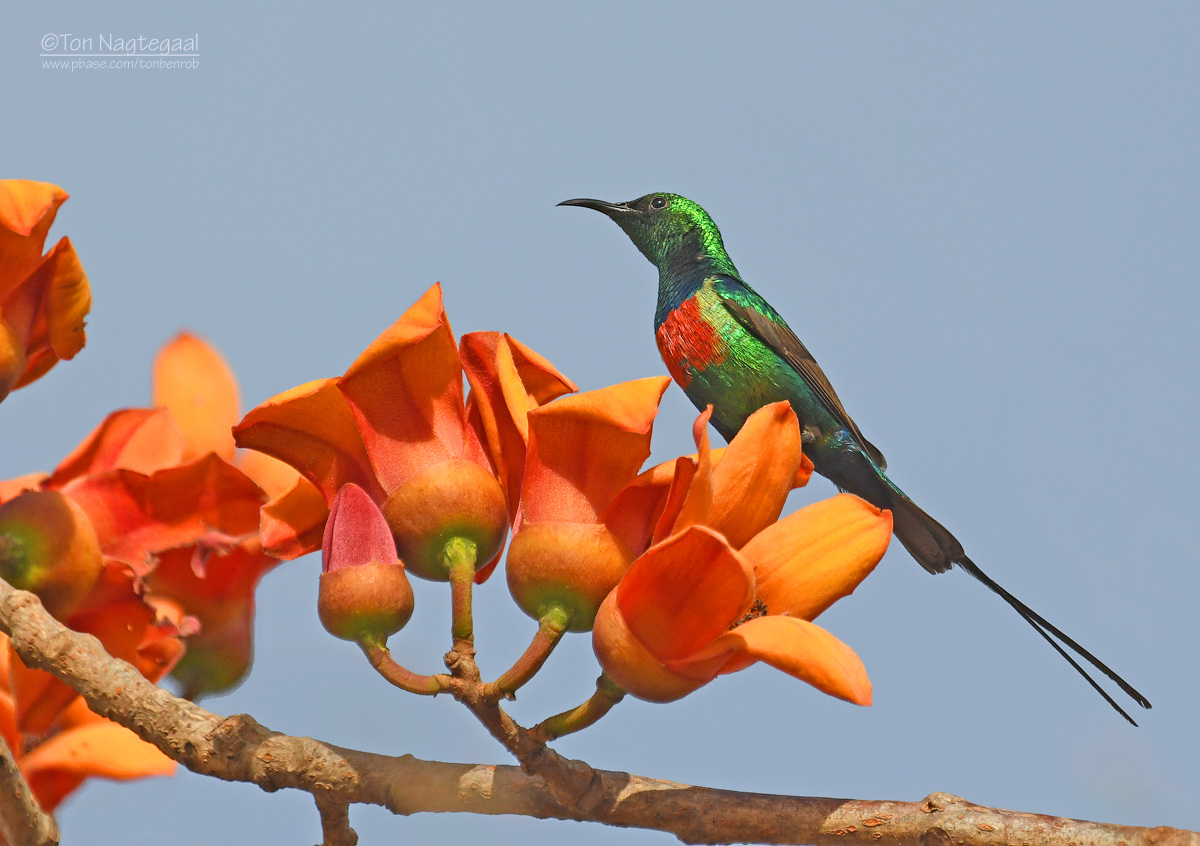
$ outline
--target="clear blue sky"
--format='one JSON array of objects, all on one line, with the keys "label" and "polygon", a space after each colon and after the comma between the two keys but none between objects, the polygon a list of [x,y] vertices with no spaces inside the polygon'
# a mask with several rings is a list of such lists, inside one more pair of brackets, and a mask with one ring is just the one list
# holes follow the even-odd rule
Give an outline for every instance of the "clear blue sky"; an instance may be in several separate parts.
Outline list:
[{"label": "clear blue sky", "polygon": [[[1123,823],[1200,828],[1196,598],[1200,591],[1194,514],[1200,249],[1200,9],[1194,4],[505,4],[349,11],[342,5],[61,2],[0,9],[4,175],[55,181],[72,193],[53,233],[71,235],[95,289],[87,350],[0,407],[0,477],[51,467],[112,408],[148,403],[150,357],[182,325],[217,343],[239,373],[247,406],[308,379],[338,374],[431,283],[441,279],[455,330],[504,329],[543,353],[586,389],[663,372],[651,335],[655,272],[609,221],[555,202],[580,195],[623,201],[659,189],[692,196],[717,219],[738,269],[784,314],[821,362],[860,428],[886,452],[894,478],[959,536],[980,566],[1131,679],[1156,705],[1135,731],[1117,716],[1005,605],[961,573],[930,578],[897,545],[858,593],[822,620],[861,655],[875,683],[875,707],[857,710],[766,669],[723,679],[675,706],[628,701],[596,727],[556,747],[598,766],[713,786],[769,792],[914,800],[941,789],[983,804]],[[241,689],[205,703],[221,713],[250,712],[269,727],[363,749],[452,761],[506,762],[506,754],[451,699],[417,700],[378,681],[353,647],[324,635],[315,617],[316,558],[281,565],[261,586],[256,670]],[[65,843],[313,842],[320,830],[309,798],[183,774],[172,780],[86,786],[60,814]],[[489,835],[495,842],[674,843],[668,835],[511,818],[394,816],[356,807],[352,819],[366,843]],[[42,67],[43,37],[199,37],[200,66],[191,70],[54,70]],[[532,722],[586,697],[597,671],[587,638],[574,636],[512,708],[519,720]],[[480,661],[494,675],[516,655],[534,631],[496,578],[480,592]],[[434,671],[447,644],[445,591],[422,583],[415,620],[392,644],[414,669]],[[672,387],[656,430],[656,461],[690,448],[691,404]],[[833,492],[815,480],[793,505]]]}]

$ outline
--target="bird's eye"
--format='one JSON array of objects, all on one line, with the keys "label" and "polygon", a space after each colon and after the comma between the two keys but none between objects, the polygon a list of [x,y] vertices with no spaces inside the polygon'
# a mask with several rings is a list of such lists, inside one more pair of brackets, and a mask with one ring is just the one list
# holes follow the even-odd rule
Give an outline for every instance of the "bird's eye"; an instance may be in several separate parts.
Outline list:
[{"label": "bird's eye", "polygon": [[656,209],[662,209],[667,205],[667,201],[665,197],[659,196],[653,199],[650,204],[651,208]]}]

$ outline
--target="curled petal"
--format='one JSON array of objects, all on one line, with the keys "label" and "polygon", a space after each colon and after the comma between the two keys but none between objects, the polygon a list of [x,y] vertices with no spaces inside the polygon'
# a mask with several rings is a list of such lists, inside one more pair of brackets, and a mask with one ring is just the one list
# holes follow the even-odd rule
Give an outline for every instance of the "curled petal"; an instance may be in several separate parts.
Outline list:
[{"label": "curled petal", "polygon": [[598,660],[605,672],[620,688],[637,697],[651,702],[667,702],[676,700],[701,687],[715,676],[715,672],[707,678],[691,678],[676,673],[651,653],[630,630],[616,602],[615,590],[602,603],[594,621],[593,647]]},{"label": "curled petal", "polygon": [[[652,521],[656,521],[665,513],[664,507],[670,487],[677,484],[678,462],[687,459],[697,468],[699,463],[699,452],[651,467],[639,475],[624,489],[609,509],[614,515],[628,508],[640,513],[653,515]],[[803,456],[798,470],[791,483],[792,489],[806,485],[814,471],[811,460]],[[728,448],[721,447],[710,450],[710,460],[714,468],[719,465]],[[606,517],[605,522],[610,524],[616,532],[616,518],[612,522]]]},{"label": "curled petal", "polygon": [[354,413],[371,463],[385,491],[391,492],[416,474],[442,462],[463,457],[467,425],[462,382],[462,368],[456,344],[443,305],[440,285],[435,285],[361,354],[336,384]]},{"label": "curled petal", "polygon": [[887,549],[892,534],[892,519],[890,511],[882,511],[849,493],[812,504],[767,527],[744,546],[740,552],[754,565],[757,585],[756,595],[773,615],[786,614],[811,621],[839,599],[850,594],[875,567]]},{"label": "curled petal", "polygon": [[323,495],[312,483],[302,477],[297,479],[292,487],[263,506],[260,513],[260,532],[264,550],[272,556],[286,560],[291,560],[320,548],[324,529],[329,511]]},{"label": "curled petal", "polygon": [[235,457],[234,464],[258,484],[268,496],[274,498],[286,492],[301,478],[296,470],[288,464],[264,453],[253,450],[246,450]]},{"label": "curled petal", "polygon": [[710,404],[698,417],[693,428],[693,434],[698,450],[698,460],[694,478],[687,489],[686,496],[670,531],[678,532],[691,525],[709,523],[714,503],[713,469],[710,445],[708,435],[708,424],[714,408]]},{"label": "curled petal", "polygon": [[185,443],[184,460],[191,460],[212,451],[226,460],[233,460],[235,447],[231,430],[238,420],[239,400],[236,381],[228,365],[214,348],[190,333],[181,332],[158,352],[153,365],[153,405],[168,408],[182,430]]},{"label": "curled petal", "polygon": [[713,502],[708,525],[726,535],[731,545],[738,549],[765,527],[778,519],[801,464],[801,442],[797,418],[786,401],[764,406],[749,417],[712,472]]},{"label": "curled petal", "polygon": [[352,481],[381,501],[384,495],[372,468],[354,416],[332,378],[304,384],[266,401],[248,413],[234,429],[234,437],[238,446],[263,452],[290,465],[321,490],[328,504],[343,485]]},{"label": "curled petal", "polygon": [[46,483],[48,487],[61,487],[73,479],[83,476],[118,469],[129,470],[144,474],[177,465],[182,458],[184,446],[183,435],[168,409],[126,409],[112,413],[69,455],[60,463]]},{"label": "curled petal", "polygon": [[[85,319],[92,305],[91,291],[86,275],[69,239],[64,237],[47,254],[26,283],[44,289],[44,304],[31,333],[30,349],[43,348],[56,359],[68,360],[74,357],[86,344]],[[27,384],[35,379],[28,372],[19,385]]]},{"label": "curled petal", "polygon": [[45,240],[59,207],[68,198],[68,194],[57,186],[47,183],[24,180],[0,180],[0,305],[4,302],[15,288],[41,260]]},{"label": "curled petal", "polygon": [[690,496],[692,486],[697,485],[711,494],[711,477],[700,479],[700,467],[697,461],[682,457],[676,460],[676,472],[651,539],[652,543],[657,543],[674,533],[686,503],[695,499]]},{"label": "curled petal", "polygon": [[524,471],[528,433],[528,411],[562,395],[576,390],[575,384],[561,374],[545,359],[510,336],[494,332],[477,332],[464,335],[459,342],[460,353],[475,402],[473,406],[492,463],[497,468],[506,493],[511,517],[515,517]]},{"label": "curled petal", "polygon": [[648,455],[652,425],[662,395],[670,381],[667,377],[652,377],[563,398],[529,413],[530,440],[521,505],[522,520],[536,521],[596,522],[624,486],[633,480]]},{"label": "curled petal", "polygon": [[687,658],[710,643],[747,611],[753,601],[754,581],[750,564],[728,545],[723,537],[704,527],[694,526],[654,546],[633,563],[615,591],[617,605],[631,632],[653,655],[664,661]]},{"label": "curled petal", "polygon": [[[657,526],[664,522],[672,524],[696,465],[695,461],[682,457],[669,464],[675,476],[667,476],[665,482],[648,471],[640,475],[622,490],[605,511],[601,521],[622,541],[626,548],[637,556],[650,545]],[[674,509],[667,515],[668,503]],[[672,500],[673,493],[677,501]]]},{"label": "curled petal", "polygon": [[764,616],[743,623],[716,640],[706,652],[695,656],[700,659],[722,651],[739,652],[768,664],[808,683],[825,693],[859,705],[871,705],[871,685],[860,659],[851,649],[830,633],[810,622],[790,617]]}]

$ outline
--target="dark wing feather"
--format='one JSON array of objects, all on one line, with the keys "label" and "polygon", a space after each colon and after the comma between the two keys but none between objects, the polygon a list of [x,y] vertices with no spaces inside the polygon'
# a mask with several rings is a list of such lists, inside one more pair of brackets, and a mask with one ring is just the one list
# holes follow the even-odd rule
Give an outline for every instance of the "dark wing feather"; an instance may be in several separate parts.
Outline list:
[{"label": "dark wing feather", "polygon": [[772,320],[757,310],[724,296],[721,302],[739,324],[771,349],[799,374],[814,391],[828,411],[842,423],[855,437],[875,463],[882,469],[886,469],[886,462],[881,452],[866,440],[846,411],[829,381],[811,354],[795,334],[784,322]]}]

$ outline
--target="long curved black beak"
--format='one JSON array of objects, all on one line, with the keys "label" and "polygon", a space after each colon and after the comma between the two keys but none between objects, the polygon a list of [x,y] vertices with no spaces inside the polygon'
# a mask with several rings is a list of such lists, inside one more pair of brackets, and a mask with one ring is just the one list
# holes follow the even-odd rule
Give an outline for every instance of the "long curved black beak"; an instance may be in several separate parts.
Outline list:
[{"label": "long curved black beak", "polygon": [[623,213],[627,213],[633,210],[628,203],[613,203],[596,199],[579,198],[562,201],[556,205],[560,206],[577,206],[587,208],[601,212],[611,217],[615,214]]}]

